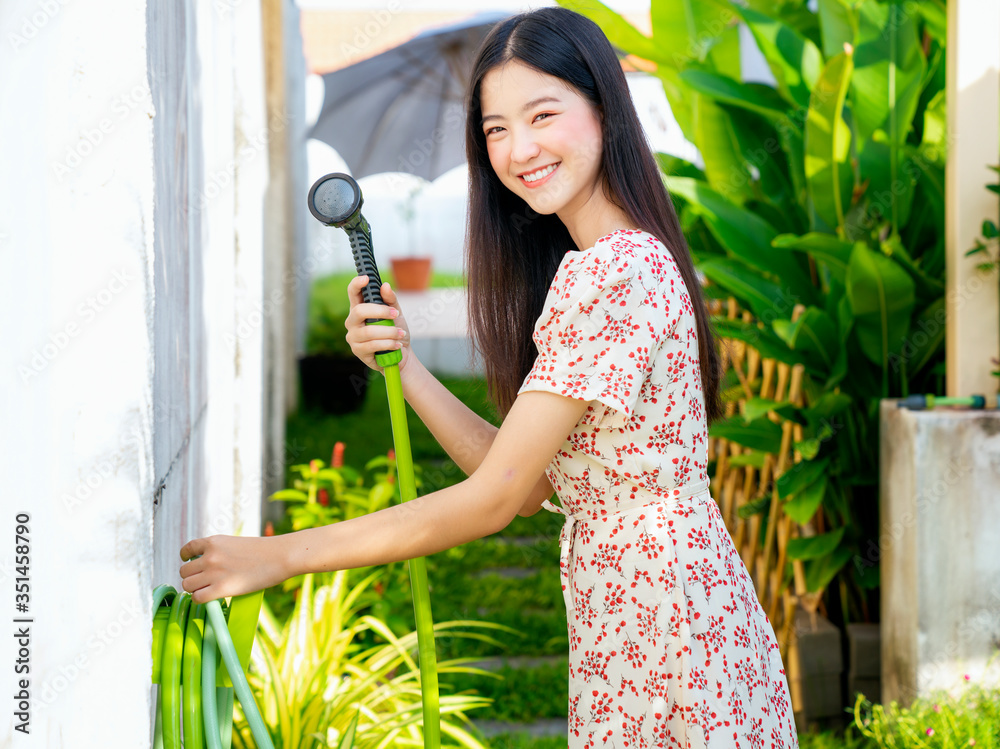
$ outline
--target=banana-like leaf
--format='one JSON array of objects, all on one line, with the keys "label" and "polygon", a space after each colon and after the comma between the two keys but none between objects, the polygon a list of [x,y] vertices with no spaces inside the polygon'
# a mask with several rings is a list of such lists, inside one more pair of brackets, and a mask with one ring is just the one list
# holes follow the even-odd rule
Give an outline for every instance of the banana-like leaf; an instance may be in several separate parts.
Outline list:
[{"label": "banana-like leaf", "polygon": [[782,427],[763,416],[747,424],[739,420],[731,419],[715,423],[710,427],[709,436],[723,438],[749,448],[769,453],[776,453],[780,450],[782,434]]},{"label": "banana-like leaf", "polygon": [[801,492],[822,477],[827,470],[830,462],[829,457],[818,461],[805,461],[794,464],[777,479],[776,484],[779,499],[787,499]]},{"label": "banana-like leaf", "polygon": [[813,92],[807,115],[805,134],[805,171],[811,203],[822,220],[842,234],[846,208],[849,204],[852,190],[852,174],[849,159],[851,137],[850,130],[841,117],[853,67],[852,56],[842,52],[827,63]]},{"label": "banana-like leaf", "polygon": [[854,327],[861,350],[867,358],[887,371],[890,365],[889,356],[900,352],[909,329],[910,318],[915,302],[915,285],[911,277],[895,262],[859,244],[852,253],[846,280],[847,294],[854,320]]},{"label": "banana-like leaf", "polygon": [[614,47],[648,60],[669,65],[668,50],[646,36],[633,26],[622,16],[598,0],[557,0],[558,4],[583,15],[597,24]]},{"label": "banana-like leaf", "polygon": [[768,399],[755,398],[745,400],[743,416],[745,422],[751,422],[773,411],[786,418],[794,420],[797,414],[797,409],[795,405],[787,401],[779,402]]},{"label": "banana-like leaf", "polygon": [[916,108],[927,63],[920,46],[917,31],[916,15],[897,2],[884,3],[877,0],[865,0],[858,7],[858,42],[854,54],[854,70],[851,83],[852,113],[857,134],[857,149],[862,152],[876,129],[885,130],[890,148],[901,145],[908,135]]},{"label": "banana-like leaf", "polygon": [[809,537],[789,539],[786,549],[787,558],[803,560],[814,559],[829,555],[838,547],[844,534],[845,528],[841,527],[833,531],[819,535]]},{"label": "banana-like leaf", "polygon": [[735,204],[703,183],[688,178],[664,177],[669,191],[686,199],[693,210],[702,216],[711,233],[730,254],[750,265],[780,278],[783,285],[782,299],[812,304],[815,300],[815,288],[806,273],[795,263],[773,251],[771,243],[777,233],[770,224],[751,211]]},{"label": "banana-like leaf", "polygon": [[847,236],[862,236],[871,231],[878,221],[879,217],[891,223],[894,233],[909,220],[915,189],[920,173],[918,168],[910,162],[910,158],[901,147],[891,145],[882,130],[878,130],[858,156],[860,172],[868,182],[865,192],[863,209],[846,223],[856,225],[857,229],[847,228]]},{"label": "banana-like leaf", "polygon": [[751,186],[751,177],[740,149],[734,123],[730,115],[709,97],[698,94],[692,94],[695,142],[703,159],[709,184],[733,203],[741,205],[755,196]]},{"label": "banana-like leaf", "polygon": [[783,512],[795,522],[801,525],[805,525],[810,521],[821,504],[828,485],[828,480],[826,476],[822,476],[811,484],[798,492],[790,499],[782,505]]},{"label": "banana-like leaf", "polygon": [[825,589],[837,574],[850,559],[854,552],[848,546],[842,545],[829,555],[818,559],[805,562],[806,584],[808,592],[814,592]]},{"label": "banana-like leaf", "polygon": [[852,7],[844,0],[818,0],[818,11],[823,43],[823,54],[828,59],[833,57],[842,52],[846,43],[855,46],[858,22],[856,14]]},{"label": "banana-like leaf", "polygon": [[733,5],[750,29],[776,80],[778,90],[787,101],[800,107],[808,107],[810,100],[810,92],[817,83],[822,67],[822,54],[812,41],[804,37],[790,26],[754,10]]},{"label": "banana-like leaf", "polygon": [[853,247],[852,243],[840,239],[830,234],[812,232],[799,236],[792,234],[780,234],[771,242],[774,247],[790,249],[807,253],[817,261],[827,266],[834,277],[843,282],[846,277],[846,273]]},{"label": "banana-like leaf", "polygon": [[911,375],[919,373],[934,357],[944,344],[946,324],[945,296],[941,296],[929,305],[914,318],[910,332],[900,354],[900,358],[905,360],[907,372]]},{"label": "banana-like leaf", "polygon": [[759,319],[774,320],[781,313],[775,311],[775,302],[782,298],[782,288],[766,278],[757,271],[746,264],[734,258],[719,257],[701,261],[699,265],[699,271],[712,282],[720,286],[736,297],[743,304],[749,307]]},{"label": "banana-like leaf", "polygon": [[738,41],[734,52],[731,40],[725,41],[726,31],[736,17],[733,7],[722,0],[704,0],[698,3],[687,0],[657,0],[649,7],[653,42],[662,50],[661,57],[669,57],[668,65],[679,72],[694,62],[707,63],[713,48],[722,43],[729,45],[716,60],[725,66],[720,72],[739,75]]},{"label": "banana-like leaf", "polygon": [[833,369],[840,349],[836,324],[825,312],[816,307],[809,306],[795,322],[789,322],[779,328],[777,319],[773,326],[775,331],[789,346],[794,351],[801,352],[806,355],[817,373],[827,373]]}]

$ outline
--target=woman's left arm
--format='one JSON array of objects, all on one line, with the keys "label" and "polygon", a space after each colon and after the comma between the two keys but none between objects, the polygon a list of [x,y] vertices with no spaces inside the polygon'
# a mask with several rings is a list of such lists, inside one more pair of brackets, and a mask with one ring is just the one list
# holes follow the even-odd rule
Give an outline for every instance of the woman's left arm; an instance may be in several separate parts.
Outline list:
[{"label": "woman's left arm", "polygon": [[470,477],[458,484],[358,518],[269,538],[216,536],[192,540],[181,549],[181,559],[202,555],[180,567],[184,590],[191,592],[196,603],[258,590],[299,574],[370,566],[429,555],[499,531],[513,519],[534,490],[549,463],[585,412],[588,402],[541,391],[525,391],[518,396],[504,420],[485,459]]}]

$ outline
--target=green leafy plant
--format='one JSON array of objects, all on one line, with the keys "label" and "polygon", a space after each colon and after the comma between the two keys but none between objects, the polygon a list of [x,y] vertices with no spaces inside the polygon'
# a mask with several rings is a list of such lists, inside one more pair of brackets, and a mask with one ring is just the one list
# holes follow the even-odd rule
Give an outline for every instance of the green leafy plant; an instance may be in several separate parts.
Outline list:
[{"label": "green leafy plant", "polygon": [[[781,429],[767,414],[801,425],[804,437],[795,446],[803,459],[779,478],[777,488],[784,513],[814,534],[788,546],[788,557],[804,561],[809,591],[823,591],[840,575],[845,619],[870,619],[869,605],[877,605],[878,564],[865,541],[877,537],[879,399],[940,390],[943,371],[944,309],[945,6],[943,0],[907,4],[877,0],[818,0],[815,11],[799,0],[750,0],[745,6],[723,0],[652,0],[650,38],[601,3],[559,1],[597,21],[615,46],[652,63],[684,136],[698,148],[704,167],[662,153],[658,157],[699,271],[710,282],[709,297],[736,299],[754,321],[714,320],[718,335],[747,342],[765,357],[804,368],[805,407],[760,400],[760,382],[739,383],[731,370],[724,384],[730,397],[750,396],[744,413],[710,432],[751,449],[749,463],[779,449]],[[738,24],[745,24],[773,74],[775,85],[742,81]],[[767,492],[744,512],[765,512],[771,502]]]},{"label": "green leafy plant", "polygon": [[989,678],[993,686],[987,686],[985,674],[989,673],[1000,649],[989,660],[984,671],[984,684],[972,683],[970,675],[965,675],[961,685],[954,689],[914,700],[907,708],[893,701],[887,706],[872,703],[859,693],[854,708],[854,727],[876,747],[883,749],[901,747],[917,749],[948,749],[962,747],[974,747],[978,749],[997,749],[1000,745],[1000,690],[996,686],[996,673]]},{"label": "green leafy plant", "polygon": [[[360,749],[402,746],[424,746],[420,727],[422,710],[418,671],[413,655],[416,648],[416,633],[398,637],[380,620],[364,613],[364,592],[380,574],[376,571],[351,587],[346,570],[324,574],[314,592],[310,573],[306,578],[292,615],[282,626],[274,617],[265,597],[249,681],[276,749],[345,746],[344,739],[353,730],[353,741],[346,745]],[[470,694],[441,695],[442,731],[456,746],[485,749],[467,730],[465,711],[486,705],[490,701]],[[490,639],[486,634],[465,630],[488,628],[489,624],[465,621],[436,623],[434,635]],[[234,734],[234,747],[255,747],[244,717],[239,712]],[[438,663],[440,674],[479,672],[466,664],[472,659],[455,659]],[[375,632],[386,642],[371,646],[359,645],[359,634]]]},{"label": "green leafy plant", "polygon": [[[399,490],[396,481],[394,451],[371,458],[360,472],[343,462],[344,443],[338,442],[334,447],[330,467],[318,459],[289,467],[290,471],[300,475],[292,481],[292,487],[271,494],[268,500],[288,502],[286,512],[292,531],[321,526],[374,512],[400,500]],[[379,567],[380,573],[366,593],[363,603],[371,607],[372,614],[382,619],[397,633],[403,632],[411,623],[401,612],[411,608],[409,580],[404,563],[395,563]],[[284,581],[281,587],[283,592],[296,590],[302,585],[303,575]],[[371,571],[367,568],[350,572],[352,579]],[[416,483],[420,486],[421,467],[415,464]]]}]

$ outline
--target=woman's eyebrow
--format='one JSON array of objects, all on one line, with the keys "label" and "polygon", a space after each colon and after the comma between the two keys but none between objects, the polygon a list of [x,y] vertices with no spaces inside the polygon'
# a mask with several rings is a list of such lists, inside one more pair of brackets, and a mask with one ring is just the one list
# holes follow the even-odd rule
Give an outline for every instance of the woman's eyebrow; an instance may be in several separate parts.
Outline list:
[{"label": "woman's eyebrow", "polygon": [[[530,101],[523,106],[520,113],[523,114],[532,108],[542,103],[551,102],[562,103],[560,100],[552,96],[544,96]],[[503,119],[502,115],[491,114],[483,117],[481,121],[481,127],[487,120],[496,119]]]}]

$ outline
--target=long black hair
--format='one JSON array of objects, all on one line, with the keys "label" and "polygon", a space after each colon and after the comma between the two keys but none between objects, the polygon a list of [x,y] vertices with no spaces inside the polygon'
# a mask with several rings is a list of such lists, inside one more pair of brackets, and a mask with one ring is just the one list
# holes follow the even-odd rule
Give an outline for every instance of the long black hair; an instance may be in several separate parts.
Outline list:
[{"label": "long black hair", "polygon": [[557,214],[540,215],[502,183],[492,168],[481,123],[481,82],[488,72],[514,60],[566,82],[603,114],[601,176],[605,196],[629,216],[634,225],[660,239],[676,261],[693,304],[696,319],[706,417],[711,422],[722,415],[719,388],[721,364],[700,287],[677,216],[637,116],[621,65],[608,39],[594,21],[563,7],[545,7],[510,17],[498,23],[485,38],[477,54],[467,93],[466,149],[470,175],[465,260],[468,283],[469,324],[475,347],[483,360],[489,395],[500,413],[506,416],[537,355],[531,336],[548,289],[565,252],[578,249]]}]

